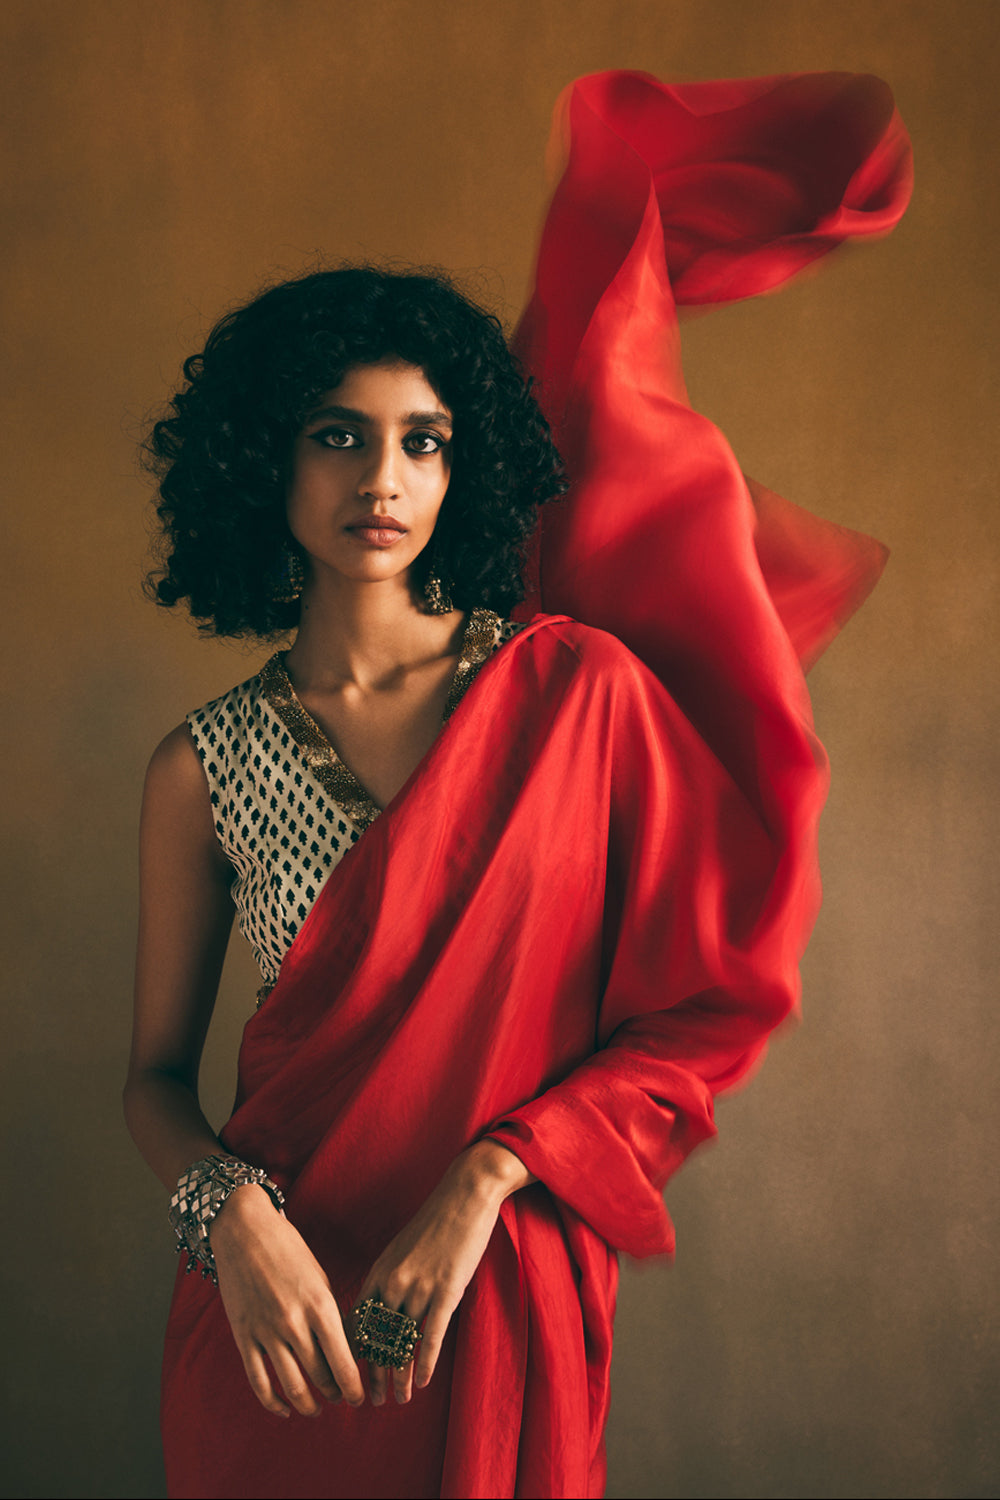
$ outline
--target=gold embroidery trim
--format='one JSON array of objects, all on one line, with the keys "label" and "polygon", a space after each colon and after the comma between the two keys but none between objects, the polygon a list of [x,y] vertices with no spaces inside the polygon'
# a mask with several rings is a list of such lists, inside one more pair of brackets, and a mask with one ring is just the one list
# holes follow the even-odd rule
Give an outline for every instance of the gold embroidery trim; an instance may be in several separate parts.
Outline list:
[{"label": "gold embroidery trim", "polygon": [[471,612],[463,638],[460,658],[448,693],[442,722],[447,723],[474,679],[492,653],[498,642],[498,635],[502,622],[495,612],[485,609],[476,609]]},{"label": "gold embroidery trim", "polygon": [[[284,666],[282,656],[279,652],[265,664],[259,675],[260,692],[293,738],[307,767],[331,798],[343,811],[361,833],[368,828],[381,811],[351,770],[340,758],[320,727],[300,702]],[[501,620],[495,612],[483,608],[471,611],[463,638],[460,658],[448,692],[443,718],[446,723],[495,647]]]},{"label": "gold embroidery trim", "polygon": [[331,798],[361,832],[379,815],[380,810],[348,768],[340,759],[320,728],[298,699],[279,654],[275,654],[260,671],[260,690],[269,705],[288,730],[298,747],[304,763]]}]

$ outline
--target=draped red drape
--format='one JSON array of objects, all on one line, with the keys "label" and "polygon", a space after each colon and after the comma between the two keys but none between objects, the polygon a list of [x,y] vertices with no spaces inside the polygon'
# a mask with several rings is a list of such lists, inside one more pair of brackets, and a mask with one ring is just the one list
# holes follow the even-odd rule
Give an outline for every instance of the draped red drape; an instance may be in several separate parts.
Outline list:
[{"label": "draped red drape", "polygon": [[567,163],[543,232],[536,287],[517,338],[568,461],[572,494],[547,510],[536,556],[532,624],[489,661],[409,783],[332,874],[285,961],[277,988],[245,1030],[237,1105],[223,1136],[230,1151],[266,1166],[288,1194],[288,1212],[324,1264],[342,1306],[349,1305],[370,1265],[466,1144],[488,1132],[518,1152],[540,1183],[510,1200],[454,1323],[436,1380],[407,1407],[331,1409],[311,1423],[270,1419],[252,1399],[216,1293],[201,1282],[179,1279],[168,1336],[162,1401],[172,1495],[578,1496],[602,1493],[616,1256],[668,1251],[673,1240],[660,1189],[691,1147],[712,1132],[712,1095],[744,1077],[797,997],[797,963],[818,902],[814,834],[825,785],[825,760],[812,732],[799,657],[813,657],[874,580],[883,559],[878,545],[809,519],[764,490],[752,497],[722,436],[686,404],[674,300],[714,302],[767,290],[847,235],[887,230],[903,210],[910,182],[907,142],[884,84],[843,74],[667,87],[636,73],[580,79],[560,104],[556,133]]},{"label": "draped red drape", "polygon": [[[581,78],[567,89],[557,105],[552,148],[567,159],[543,229],[534,291],[514,339],[575,480],[571,505],[546,511],[541,532],[542,582],[523,609],[574,607],[578,616],[612,628],[659,671],[678,630],[677,652],[686,657],[708,589],[672,566],[675,517],[686,524],[693,510],[706,517],[718,549],[729,531],[755,530],[757,562],[782,622],[805,664],[813,661],[877,578],[886,554],[879,544],[808,515],[750,481],[759,514],[755,527],[731,452],[718,430],[690,410],[682,373],[677,307],[720,304],[769,291],[848,238],[885,234],[906,209],[913,182],[910,143],[886,84],[871,76],[824,74],[668,86],[642,73],[613,72]],[[622,598],[620,568],[607,565],[606,547],[619,554],[641,535],[641,553],[624,570],[637,581]],[[677,588],[687,581],[696,592],[695,607]]]}]

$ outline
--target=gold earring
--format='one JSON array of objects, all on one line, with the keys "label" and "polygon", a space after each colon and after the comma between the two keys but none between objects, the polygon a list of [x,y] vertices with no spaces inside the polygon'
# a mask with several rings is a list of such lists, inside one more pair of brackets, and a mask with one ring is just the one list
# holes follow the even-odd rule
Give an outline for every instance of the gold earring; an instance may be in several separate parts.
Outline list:
[{"label": "gold earring", "polygon": [[451,612],[455,607],[450,592],[443,583],[438,573],[436,564],[432,564],[425,581],[423,590],[426,612],[432,614],[443,614]]},{"label": "gold earring", "polygon": [[305,581],[305,570],[301,555],[293,545],[286,542],[281,549],[277,563],[272,573],[269,585],[269,596],[272,602],[280,604],[292,604],[300,597]]}]

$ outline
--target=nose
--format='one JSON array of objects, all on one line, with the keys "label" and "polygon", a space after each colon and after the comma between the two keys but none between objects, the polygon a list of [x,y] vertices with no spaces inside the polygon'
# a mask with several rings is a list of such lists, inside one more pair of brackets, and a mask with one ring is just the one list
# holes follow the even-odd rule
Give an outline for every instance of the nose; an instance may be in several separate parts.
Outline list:
[{"label": "nose", "polygon": [[359,478],[359,494],[364,498],[375,501],[395,499],[399,493],[398,453],[394,442],[374,439],[368,444],[368,461]]}]

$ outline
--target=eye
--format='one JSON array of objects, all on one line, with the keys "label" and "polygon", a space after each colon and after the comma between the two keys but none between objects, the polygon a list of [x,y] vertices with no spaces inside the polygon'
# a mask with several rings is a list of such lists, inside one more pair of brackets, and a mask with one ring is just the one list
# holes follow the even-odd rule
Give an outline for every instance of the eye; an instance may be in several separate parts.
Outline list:
[{"label": "eye", "polygon": [[440,452],[445,445],[444,439],[434,432],[426,431],[419,431],[409,434],[405,440],[404,445],[409,452],[419,455],[428,455]]},{"label": "eye", "polygon": [[338,427],[328,427],[309,435],[311,440],[327,448],[342,449],[348,449],[360,446],[360,439],[358,434],[349,429]]}]

